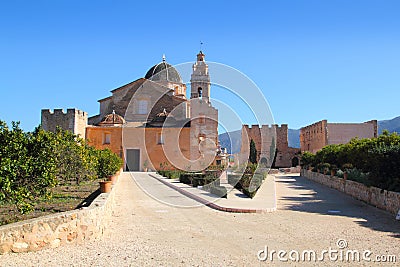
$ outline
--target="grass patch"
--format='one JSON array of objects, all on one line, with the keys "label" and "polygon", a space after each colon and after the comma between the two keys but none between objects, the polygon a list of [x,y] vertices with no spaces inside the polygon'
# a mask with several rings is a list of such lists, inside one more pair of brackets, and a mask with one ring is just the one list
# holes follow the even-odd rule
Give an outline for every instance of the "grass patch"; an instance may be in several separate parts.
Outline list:
[{"label": "grass patch", "polygon": [[3,225],[46,215],[61,212],[72,210],[83,206],[87,206],[99,193],[99,180],[95,180],[91,181],[87,181],[83,182],[79,185],[73,184],[59,186],[49,189],[51,198],[45,198],[45,197],[35,200],[34,211],[28,214],[20,214],[15,205],[8,203],[0,203],[0,225]]}]

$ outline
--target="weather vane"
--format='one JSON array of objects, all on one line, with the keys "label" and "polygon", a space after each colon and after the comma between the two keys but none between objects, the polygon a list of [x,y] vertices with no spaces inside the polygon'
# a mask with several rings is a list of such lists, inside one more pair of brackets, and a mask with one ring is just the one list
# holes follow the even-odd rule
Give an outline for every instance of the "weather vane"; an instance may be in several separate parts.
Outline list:
[{"label": "weather vane", "polygon": [[202,51],[203,42],[201,40],[200,43],[200,51]]}]

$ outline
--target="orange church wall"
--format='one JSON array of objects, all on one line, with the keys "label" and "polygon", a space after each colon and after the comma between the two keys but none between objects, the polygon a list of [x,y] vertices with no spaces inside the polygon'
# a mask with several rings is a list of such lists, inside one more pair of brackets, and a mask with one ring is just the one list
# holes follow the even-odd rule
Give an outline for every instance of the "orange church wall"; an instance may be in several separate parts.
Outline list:
[{"label": "orange church wall", "polygon": [[[106,126],[108,127],[94,126],[90,126],[86,128],[86,135],[89,145],[96,147],[98,149],[103,149],[108,148],[125,160],[124,155],[126,149],[140,149],[140,169],[144,171],[145,165],[149,169],[153,170],[160,169],[161,164],[168,169],[185,169],[191,164],[189,161],[191,156],[190,149],[191,128],[187,127],[181,128],[170,128],[166,127],[162,128],[118,127]],[[111,134],[109,145],[105,143],[105,134]],[[163,142],[159,143],[161,134],[163,135]]]},{"label": "orange church wall", "polygon": [[[163,128],[165,129],[157,128],[147,128],[146,131],[146,149],[149,156],[150,161],[155,169],[160,169],[160,164],[164,164],[168,161],[168,169],[174,169],[174,165],[179,168],[185,165],[185,159],[189,159],[190,153],[190,144],[189,140],[190,136],[190,128]],[[163,144],[159,143],[159,136],[163,130],[163,136],[164,142]],[[173,161],[172,163],[169,161]]]},{"label": "orange church wall", "polygon": [[[98,149],[104,149],[109,148],[113,152],[122,158],[123,158],[122,137],[122,127],[106,127],[90,126],[86,128],[86,138],[89,145],[93,146]],[[110,140],[109,144],[105,143],[106,134],[110,134]]]},{"label": "orange church wall", "polygon": [[[124,149],[140,149],[140,167],[143,171],[146,163],[148,163],[146,167],[152,170],[160,169],[160,164],[168,163],[167,169],[174,169],[174,165],[185,166],[186,159],[189,159],[190,153],[190,128],[141,128],[131,127],[124,127],[123,138],[123,143]],[[159,143],[161,133],[163,133],[163,143]],[[173,164],[169,161],[176,161]]]}]

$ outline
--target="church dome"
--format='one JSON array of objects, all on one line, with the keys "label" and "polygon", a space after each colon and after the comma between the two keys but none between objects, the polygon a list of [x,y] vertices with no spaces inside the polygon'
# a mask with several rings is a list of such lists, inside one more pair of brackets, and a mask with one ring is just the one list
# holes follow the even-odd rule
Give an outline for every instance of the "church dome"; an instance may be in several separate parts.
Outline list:
[{"label": "church dome", "polygon": [[163,61],[155,65],[148,70],[145,76],[145,78],[150,80],[153,81],[167,81],[177,83],[183,83],[182,79],[179,73],[172,65],[168,64],[165,60],[165,56],[163,56]]},{"label": "church dome", "polygon": [[120,124],[124,124],[125,122],[124,118],[121,116],[117,114],[113,111],[112,113],[105,116],[99,124],[101,126],[113,125]]}]

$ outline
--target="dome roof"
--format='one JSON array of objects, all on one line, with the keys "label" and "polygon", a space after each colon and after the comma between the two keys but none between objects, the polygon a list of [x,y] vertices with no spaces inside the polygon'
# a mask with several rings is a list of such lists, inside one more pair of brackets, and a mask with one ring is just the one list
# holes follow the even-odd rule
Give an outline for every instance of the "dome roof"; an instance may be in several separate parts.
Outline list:
[{"label": "dome roof", "polygon": [[150,80],[153,81],[167,81],[177,83],[183,83],[182,79],[179,73],[172,65],[168,64],[165,60],[165,56],[163,56],[163,61],[155,65],[148,70],[145,76],[145,78]]},{"label": "dome roof", "polygon": [[106,115],[99,124],[99,125],[103,126],[119,124],[124,124],[125,122],[124,118],[121,116],[117,114],[113,111],[113,113]]}]

